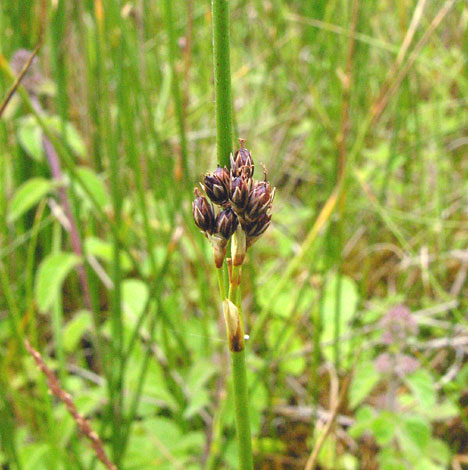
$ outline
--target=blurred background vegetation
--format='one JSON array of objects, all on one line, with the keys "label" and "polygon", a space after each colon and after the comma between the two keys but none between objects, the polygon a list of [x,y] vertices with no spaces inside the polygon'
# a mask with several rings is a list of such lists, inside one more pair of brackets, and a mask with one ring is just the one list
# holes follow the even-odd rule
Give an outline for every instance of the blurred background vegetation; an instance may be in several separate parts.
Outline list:
[{"label": "blurred background vegetation", "polygon": [[[318,457],[317,469],[461,469],[468,460],[467,389],[468,197],[467,161],[468,135],[468,9],[464,0],[329,0],[296,2],[284,0],[234,0],[230,2],[234,135],[245,138],[257,165],[263,161],[277,190],[272,227],[250,251],[244,273],[246,329],[251,333],[248,362],[256,468],[263,469],[303,469],[333,410],[338,413]],[[109,454],[120,469],[236,469],[236,455],[225,336],[209,245],[193,224],[191,213],[192,188],[216,162],[210,1],[2,0],[0,4],[0,102],[4,99],[32,50],[40,43],[36,59],[0,118],[0,465],[4,470],[93,469],[101,466],[63,405],[48,393],[47,385],[22,343],[26,337],[36,347],[104,441]]]}]

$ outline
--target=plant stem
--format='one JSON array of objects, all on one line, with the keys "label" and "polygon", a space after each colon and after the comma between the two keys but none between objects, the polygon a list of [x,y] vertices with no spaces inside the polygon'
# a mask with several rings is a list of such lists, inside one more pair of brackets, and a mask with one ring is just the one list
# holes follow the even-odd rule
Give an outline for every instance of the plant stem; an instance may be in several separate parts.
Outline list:
[{"label": "plant stem", "polygon": [[[215,91],[216,137],[218,162],[222,165],[229,166],[229,157],[232,150],[232,124],[230,58],[229,39],[229,4],[227,0],[212,0],[213,36],[213,44]],[[241,470],[253,470],[253,463],[249,414],[247,379],[245,361],[245,352],[243,346],[240,351],[231,351],[232,370],[239,460]],[[238,306],[240,316],[240,301],[236,301],[239,281],[239,266],[233,266],[229,289],[229,300]],[[221,295],[223,302],[225,297],[224,287],[221,270],[217,270]]]},{"label": "plant stem", "polygon": [[[230,350],[232,369],[236,428],[237,433],[239,461],[241,470],[253,470],[253,459],[251,443],[251,437],[249,413],[249,404],[247,378],[245,360],[245,348],[240,351],[234,351]],[[240,307],[241,303],[237,295],[239,284],[239,276],[240,268],[237,266],[233,266],[229,291],[229,300],[235,304],[239,310],[239,315],[242,315]],[[241,324],[243,322],[241,317]]]},{"label": "plant stem", "polygon": [[180,141],[181,153],[181,159],[180,172],[175,175],[182,181],[188,181],[188,149],[185,125],[184,106],[180,89],[179,78],[176,67],[176,57],[178,48],[177,43],[177,34],[176,34],[174,17],[172,7],[172,0],[165,0],[164,5],[166,18],[166,22],[169,40],[169,62],[172,74],[172,91],[174,102]]},{"label": "plant stem", "polygon": [[245,350],[237,352],[231,351],[231,356],[234,396],[236,426],[237,430],[238,447],[239,461],[241,470],[253,470],[253,460],[251,442],[251,437],[249,413],[248,394],[247,378],[246,374],[245,357]]},{"label": "plant stem", "polygon": [[229,2],[226,0],[212,0],[213,36],[214,71],[215,89],[215,99],[217,155],[219,164],[229,166],[229,157],[232,150],[232,130],[231,87],[230,60],[229,37]]},{"label": "plant stem", "polygon": [[218,282],[221,299],[223,301],[225,298],[225,291],[223,274],[223,270],[224,269],[221,268],[217,269]]}]

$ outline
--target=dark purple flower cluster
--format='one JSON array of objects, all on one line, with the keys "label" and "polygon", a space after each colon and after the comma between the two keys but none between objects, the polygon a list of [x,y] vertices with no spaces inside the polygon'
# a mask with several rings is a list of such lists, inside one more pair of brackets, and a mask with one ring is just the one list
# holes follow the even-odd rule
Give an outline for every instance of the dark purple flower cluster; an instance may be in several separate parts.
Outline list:
[{"label": "dark purple flower cluster", "polygon": [[[245,244],[247,249],[264,233],[271,223],[271,209],[275,191],[267,180],[267,175],[264,169],[264,180],[258,182],[253,178],[254,170],[254,164],[251,154],[244,146],[245,141],[240,139],[240,148],[230,158],[230,171],[225,167],[218,166],[213,172],[205,175],[202,184],[207,197],[201,194],[199,190],[195,190],[196,197],[193,203],[193,214],[196,225],[210,240],[215,248],[215,259],[218,266],[224,260],[224,253],[221,260],[217,259],[216,252],[225,253],[227,243],[236,230],[240,226],[245,235]],[[216,214],[213,204],[219,208]]]}]

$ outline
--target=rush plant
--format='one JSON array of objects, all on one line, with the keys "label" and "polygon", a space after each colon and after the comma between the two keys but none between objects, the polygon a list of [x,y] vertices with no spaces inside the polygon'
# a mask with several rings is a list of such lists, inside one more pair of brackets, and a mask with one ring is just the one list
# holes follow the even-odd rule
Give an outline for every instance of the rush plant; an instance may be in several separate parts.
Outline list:
[{"label": "rush plant", "polygon": [[[267,175],[264,169],[264,180],[258,181],[253,178],[254,164],[251,154],[244,146],[244,140],[240,139],[241,147],[230,158],[230,169],[218,166],[214,172],[205,174],[202,185],[207,197],[196,187],[195,192],[196,197],[193,203],[193,215],[196,224],[209,240],[213,248],[214,260],[218,275],[220,292],[232,365],[235,410],[240,466],[241,470],[252,470],[253,466],[245,358],[245,337],[240,295],[241,271],[247,249],[266,231],[271,222],[271,209],[275,191],[267,180]],[[224,261],[227,265],[229,274],[229,290],[227,296],[224,288],[223,271]],[[229,241],[231,241],[231,257],[226,259],[226,252]]]}]

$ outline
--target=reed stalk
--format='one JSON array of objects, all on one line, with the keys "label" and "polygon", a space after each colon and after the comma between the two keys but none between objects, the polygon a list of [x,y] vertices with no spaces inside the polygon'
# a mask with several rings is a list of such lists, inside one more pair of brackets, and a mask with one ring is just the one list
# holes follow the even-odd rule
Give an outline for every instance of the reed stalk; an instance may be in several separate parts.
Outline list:
[{"label": "reed stalk", "polygon": [[[230,281],[228,300],[225,299],[224,284],[221,268],[217,269],[221,296],[224,308],[231,302],[235,306],[234,321],[240,322],[240,327],[235,332],[229,331],[228,319],[225,310],[226,322],[228,331],[232,371],[235,411],[235,416],[238,446],[239,466],[240,470],[253,470],[253,459],[252,455],[248,392],[245,358],[244,338],[240,304],[237,300],[237,291],[239,287],[240,271],[239,266],[233,266]],[[229,30],[229,4],[227,0],[212,0],[213,53],[214,63],[215,97],[216,139],[218,161],[223,165],[229,166],[229,159],[232,149],[232,129],[231,84]]]}]

